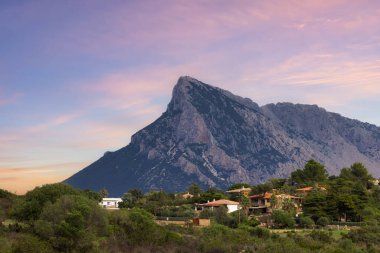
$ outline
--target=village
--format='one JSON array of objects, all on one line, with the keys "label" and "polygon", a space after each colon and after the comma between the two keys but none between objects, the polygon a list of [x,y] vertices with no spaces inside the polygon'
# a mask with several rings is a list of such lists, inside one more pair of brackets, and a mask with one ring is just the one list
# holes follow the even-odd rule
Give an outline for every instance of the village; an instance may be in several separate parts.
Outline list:
[{"label": "village", "polygon": [[377,195],[379,191],[379,181],[371,176],[362,164],[356,163],[349,168],[343,168],[339,176],[329,176],[324,166],[313,159],[306,163],[304,168],[296,170],[286,179],[269,179],[265,184],[251,185],[244,183],[238,183],[233,185],[226,191],[210,188],[204,191],[194,183],[189,186],[187,192],[173,194],[160,191],[152,191],[145,194],[138,189],[131,189],[120,198],[103,198],[100,205],[108,210],[116,210],[120,208],[141,208],[153,214],[156,222],[161,225],[168,225],[173,224],[185,226],[209,226],[216,223],[235,228],[243,224],[268,228],[304,228],[344,226],[345,227],[360,226],[363,221],[376,218],[378,214],[371,208],[365,206],[371,203],[369,198]]},{"label": "village", "polygon": [[[227,198],[207,200],[205,203],[193,203],[194,213],[194,217],[182,217],[170,217],[156,216],[157,224],[166,225],[172,224],[181,225],[207,226],[211,225],[211,219],[201,215],[204,213],[211,213],[215,211],[219,208],[223,208],[229,214],[236,213],[247,216],[248,219],[256,219],[260,226],[271,227],[271,216],[274,210],[288,211],[291,210],[296,218],[303,214],[303,201],[308,194],[313,191],[326,191],[325,187],[316,185],[315,187],[306,187],[295,189],[295,195],[284,193],[276,189],[257,194],[252,194],[252,190],[249,186],[225,191]],[[117,210],[123,202],[123,198],[103,198],[99,204],[108,210]],[[191,200],[199,198],[201,194],[195,195],[187,192],[185,193],[175,194],[175,198],[185,200],[191,203]],[[173,208],[179,208],[177,206]]]}]

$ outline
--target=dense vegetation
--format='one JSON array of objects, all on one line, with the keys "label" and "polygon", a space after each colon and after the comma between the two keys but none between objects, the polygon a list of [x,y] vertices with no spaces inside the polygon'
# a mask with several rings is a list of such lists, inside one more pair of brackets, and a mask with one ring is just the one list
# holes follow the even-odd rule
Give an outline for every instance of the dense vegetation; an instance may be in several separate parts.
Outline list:
[{"label": "dense vegetation", "polygon": [[[38,187],[22,196],[17,196],[4,190],[0,190],[0,252],[181,252],[335,252],[380,252],[380,187],[373,185],[373,178],[362,164],[357,163],[348,168],[343,168],[339,176],[329,176],[323,165],[310,160],[304,168],[294,171],[289,179],[271,179],[265,184],[250,186],[246,184],[235,184],[230,188],[252,187],[252,194],[268,192],[277,193],[298,194],[297,189],[304,187],[314,187],[303,199],[303,214],[296,217],[292,201],[284,203],[281,209],[274,208],[267,224],[271,224],[271,229],[259,226],[258,216],[254,217],[249,213],[247,199],[239,195],[226,196],[225,192],[211,188],[204,191],[195,184],[190,185],[188,191],[195,197],[186,199],[177,194],[172,194],[161,191],[144,193],[137,189],[131,189],[124,194],[120,210],[105,210],[97,203],[108,193],[104,189],[100,192],[84,191],[76,189],[64,184],[54,184]],[[194,209],[194,203],[200,203],[223,198],[228,198],[242,202],[242,211],[228,214],[226,208],[220,207],[213,211],[205,210],[197,214]],[[212,226],[201,228],[189,225],[183,227],[174,225],[158,225],[154,220],[164,217],[181,220],[197,217],[212,219]],[[339,224],[340,228],[347,226],[347,230],[340,230],[330,224]],[[272,205],[276,206],[275,199],[271,199]]]}]

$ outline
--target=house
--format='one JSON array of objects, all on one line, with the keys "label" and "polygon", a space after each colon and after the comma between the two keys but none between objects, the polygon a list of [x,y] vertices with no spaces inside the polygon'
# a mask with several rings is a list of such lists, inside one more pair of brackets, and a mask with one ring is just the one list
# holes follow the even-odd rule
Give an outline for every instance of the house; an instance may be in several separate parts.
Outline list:
[{"label": "house", "polygon": [[118,209],[118,207],[119,203],[123,201],[121,198],[103,198],[101,202],[99,204],[103,207],[109,209]]},{"label": "house", "polygon": [[297,193],[303,197],[304,197],[310,192],[314,190],[326,191],[326,188],[322,186],[317,185],[316,187],[307,187],[296,189]]},{"label": "house", "polygon": [[193,195],[188,192],[186,193],[181,195],[181,197],[186,199],[191,198],[192,198],[195,196]]},{"label": "house", "polygon": [[249,197],[251,201],[251,207],[249,207],[249,211],[251,212],[262,213],[271,213],[273,208],[274,209],[283,209],[284,206],[286,202],[291,202],[294,206],[297,213],[301,212],[301,204],[302,198],[300,197],[287,194],[275,194],[266,192],[263,194],[259,194],[253,195]]},{"label": "house", "polygon": [[249,196],[251,203],[251,204],[248,211],[253,212],[256,210],[258,211],[256,212],[265,213],[270,212],[270,206],[271,208],[270,202],[270,198],[271,200],[272,193],[271,193],[266,192],[262,194],[258,194],[250,196]]},{"label": "house", "polygon": [[243,186],[242,188],[230,190],[225,192],[232,194],[237,194],[241,195],[239,194],[246,196],[244,197],[248,197],[251,191],[251,188],[246,188]]},{"label": "house", "polygon": [[196,207],[196,211],[201,211],[207,209],[215,210],[213,209],[216,208],[217,208],[221,206],[225,206],[226,207],[228,211],[226,212],[230,213],[236,211],[240,209],[240,203],[238,202],[233,201],[224,199],[220,199],[222,200],[218,200],[201,204],[197,204]]}]

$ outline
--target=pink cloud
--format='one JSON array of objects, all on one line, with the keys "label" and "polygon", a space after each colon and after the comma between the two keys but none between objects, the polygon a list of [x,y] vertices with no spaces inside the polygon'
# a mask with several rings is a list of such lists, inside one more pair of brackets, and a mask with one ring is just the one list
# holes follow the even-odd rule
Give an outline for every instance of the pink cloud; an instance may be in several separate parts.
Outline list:
[{"label": "pink cloud", "polygon": [[53,118],[46,122],[36,125],[28,127],[27,128],[22,130],[23,134],[39,133],[44,132],[49,129],[66,124],[82,116],[85,113],[82,111],[72,113],[59,115]]}]

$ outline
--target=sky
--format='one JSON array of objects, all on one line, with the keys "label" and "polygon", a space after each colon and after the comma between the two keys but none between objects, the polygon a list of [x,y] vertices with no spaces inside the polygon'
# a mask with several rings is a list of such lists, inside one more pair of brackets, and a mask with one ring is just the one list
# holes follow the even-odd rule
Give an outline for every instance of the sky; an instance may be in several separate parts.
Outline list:
[{"label": "sky", "polygon": [[74,0],[60,1],[41,0],[29,1],[1,0],[0,5],[0,187],[19,194],[42,184],[60,182],[98,159],[107,151],[113,151],[128,145],[133,134],[160,116],[170,101],[172,89],[180,75],[187,75],[251,99],[260,105],[279,102],[314,104],[345,116],[380,126],[380,1],[311,0],[259,0],[161,1]]}]

